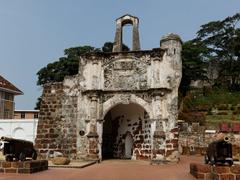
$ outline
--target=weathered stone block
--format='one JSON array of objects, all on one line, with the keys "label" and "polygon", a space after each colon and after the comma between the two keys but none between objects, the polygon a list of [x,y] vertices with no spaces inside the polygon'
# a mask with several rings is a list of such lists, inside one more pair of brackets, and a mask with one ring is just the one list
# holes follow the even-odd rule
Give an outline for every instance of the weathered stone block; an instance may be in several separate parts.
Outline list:
[{"label": "weathered stone block", "polygon": [[11,162],[7,162],[6,161],[2,162],[2,167],[5,168],[10,168],[11,166]]},{"label": "weathered stone block", "polygon": [[232,174],[221,174],[220,176],[219,174],[219,179],[224,180],[235,180],[234,175]]},{"label": "weathered stone block", "polygon": [[202,173],[210,173],[211,171],[211,166],[209,165],[197,163],[190,163],[190,170],[195,171]]},{"label": "weathered stone block", "polygon": [[12,162],[11,165],[12,168],[22,168],[23,167],[23,163],[21,162]]},{"label": "weathered stone block", "polygon": [[17,169],[15,168],[5,168],[5,171],[3,172],[8,173],[17,173]]},{"label": "weathered stone block", "polygon": [[214,168],[213,166],[213,171],[217,173],[218,174],[230,173],[230,168],[227,166],[215,166]]},{"label": "weathered stone block", "polygon": [[240,174],[240,165],[233,165],[232,167],[231,165],[230,171],[235,174]]},{"label": "weathered stone block", "polygon": [[69,159],[66,157],[56,157],[52,159],[52,163],[56,165],[68,165],[70,163],[70,159]]}]

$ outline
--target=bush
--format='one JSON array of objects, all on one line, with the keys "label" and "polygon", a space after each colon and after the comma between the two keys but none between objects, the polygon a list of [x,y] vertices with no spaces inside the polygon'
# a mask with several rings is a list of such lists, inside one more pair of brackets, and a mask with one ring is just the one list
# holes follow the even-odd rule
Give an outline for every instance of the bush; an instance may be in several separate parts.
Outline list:
[{"label": "bush", "polygon": [[240,92],[230,92],[226,90],[222,89],[216,89],[212,91],[213,92],[204,96],[200,96],[194,99],[193,98],[192,104],[197,105],[203,104],[207,104],[211,106],[216,105],[220,105],[222,110],[226,110],[226,107],[228,110],[228,104],[232,104],[233,106],[238,104],[240,100]]},{"label": "bush", "polygon": [[197,105],[196,108],[197,111],[209,111],[211,108],[209,104],[200,104],[202,105]]},{"label": "bush", "polygon": [[233,115],[235,115],[240,114],[240,110],[238,109],[233,111]]},{"label": "bush", "polygon": [[207,115],[213,115],[212,110],[210,108],[207,112]]},{"label": "bush", "polygon": [[178,119],[181,119],[185,121],[185,122],[192,123],[197,122],[201,125],[204,125],[206,120],[205,114],[201,112],[186,112],[188,113],[182,112],[184,113],[179,113]]},{"label": "bush", "polygon": [[231,106],[230,110],[234,111],[235,109],[235,107],[233,106]]},{"label": "bush", "polygon": [[228,104],[221,104],[217,106],[218,110],[228,110],[229,109]]},{"label": "bush", "polygon": [[228,115],[228,112],[218,112],[217,115]]}]

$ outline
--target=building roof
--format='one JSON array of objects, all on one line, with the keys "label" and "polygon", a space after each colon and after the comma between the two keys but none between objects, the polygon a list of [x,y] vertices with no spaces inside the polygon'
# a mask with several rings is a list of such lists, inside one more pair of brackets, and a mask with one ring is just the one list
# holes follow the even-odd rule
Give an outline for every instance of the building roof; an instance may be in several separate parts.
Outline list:
[{"label": "building roof", "polygon": [[14,110],[14,112],[31,112],[36,113],[40,111],[38,110]]},{"label": "building roof", "polygon": [[24,93],[20,90],[10,82],[0,75],[0,90],[1,90],[12,93],[16,95],[21,95]]}]

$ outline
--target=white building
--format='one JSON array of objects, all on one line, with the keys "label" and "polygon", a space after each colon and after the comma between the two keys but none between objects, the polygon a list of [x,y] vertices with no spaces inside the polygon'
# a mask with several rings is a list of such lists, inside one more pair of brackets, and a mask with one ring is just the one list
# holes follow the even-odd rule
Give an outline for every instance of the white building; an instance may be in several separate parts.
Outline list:
[{"label": "white building", "polygon": [[0,137],[3,136],[5,136],[20,139],[28,140],[33,142],[35,141],[36,133],[37,129],[38,119],[0,119]]}]

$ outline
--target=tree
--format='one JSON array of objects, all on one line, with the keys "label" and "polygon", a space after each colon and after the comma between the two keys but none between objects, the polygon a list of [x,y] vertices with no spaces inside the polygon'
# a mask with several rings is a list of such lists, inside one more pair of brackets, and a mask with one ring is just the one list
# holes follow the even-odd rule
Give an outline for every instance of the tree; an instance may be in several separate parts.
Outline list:
[{"label": "tree", "polygon": [[60,57],[59,60],[52,63],[50,63],[45,67],[41,68],[37,73],[38,77],[37,85],[42,85],[46,83],[53,82],[58,82],[63,81],[64,77],[68,75],[74,75],[78,73],[79,61],[79,56],[85,53],[93,52],[97,52],[101,50],[98,49],[90,46],[81,46],[77,47],[74,47],[63,50],[66,57]]},{"label": "tree", "polygon": [[200,30],[197,32],[197,36],[196,40],[201,42],[207,47],[207,51],[203,54],[203,58],[210,60],[217,60],[220,65],[220,69],[218,81],[222,83],[227,83],[228,88],[231,90],[240,90],[240,82],[239,84],[240,76],[240,30],[239,26],[240,18],[240,12],[230,17],[228,17],[221,21],[213,21],[206,24],[202,25]]},{"label": "tree", "polygon": [[[102,47],[102,51],[105,52],[112,52],[113,48],[113,43],[111,42],[107,42],[103,44],[105,45]],[[129,51],[130,50],[129,47],[124,44],[122,44],[122,51]]]},{"label": "tree", "polygon": [[[81,46],[77,47],[72,47],[64,50],[64,53],[65,57],[60,57],[59,60],[52,63],[50,63],[45,67],[41,68],[37,73],[38,77],[37,85],[42,85],[46,83],[53,82],[58,82],[63,81],[64,77],[68,75],[70,76],[78,73],[79,63],[79,56],[90,52],[101,52],[100,48],[95,48],[91,46]],[[102,48],[102,52],[112,52],[113,44],[112,42],[106,42]],[[129,48],[125,45],[123,43],[123,51],[129,51]]]},{"label": "tree", "polygon": [[180,86],[180,92],[181,92],[183,96],[185,96],[187,91],[189,90],[190,84],[192,80],[207,80],[205,68],[206,64],[204,61],[203,57],[202,59],[202,55],[206,50],[206,48],[201,42],[193,40],[192,40],[185,42],[182,47],[182,78]]},{"label": "tree", "polygon": [[[80,46],[78,47],[72,47],[64,50],[64,53],[65,57],[60,57],[59,60],[52,63],[50,63],[45,67],[41,68],[37,73],[38,78],[37,85],[41,85],[52,82],[59,82],[63,81],[64,77],[67,76],[75,75],[78,73],[79,67],[79,56],[80,56],[86,53],[95,52],[101,52],[100,48],[95,48],[91,46]],[[102,52],[112,52],[113,44],[112,42],[106,42],[102,48]],[[35,109],[40,109],[41,97],[38,97]],[[123,51],[129,51],[129,48],[125,45],[123,43]]]}]

